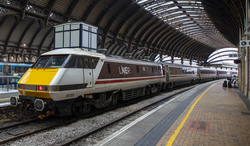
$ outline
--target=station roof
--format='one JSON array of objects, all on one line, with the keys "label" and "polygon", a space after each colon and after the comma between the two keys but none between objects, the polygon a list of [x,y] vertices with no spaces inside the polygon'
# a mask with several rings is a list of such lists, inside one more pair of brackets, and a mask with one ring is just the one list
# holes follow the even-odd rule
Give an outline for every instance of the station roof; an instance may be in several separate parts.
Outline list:
[{"label": "station roof", "polygon": [[98,48],[105,48],[109,50],[105,53],[112,55],[125,56],[126,53],[131,53],[136,60],[148,55],[152,61],[159,54],[185,58],[189,59],[206,61],[211,53],[218,49],[225,47],[237,47],[239,40],[240,34],[244,34],[245,6],[245,0],[180,0],[83,0],[7,0],[0,2],[0,53],[11,56],[32,58],[53,49],[54,41],[54,31],[53,26],[59,24],[70,22],[84,22],[98,27]]}]

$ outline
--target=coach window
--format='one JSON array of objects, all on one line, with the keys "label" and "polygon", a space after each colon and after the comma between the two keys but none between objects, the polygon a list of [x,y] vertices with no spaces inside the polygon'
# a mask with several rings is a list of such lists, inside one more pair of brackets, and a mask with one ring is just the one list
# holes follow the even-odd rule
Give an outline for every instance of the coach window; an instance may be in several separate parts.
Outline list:
[{"label": "coach window", "polygon": [[24,73],[24,68],[26,67],[21,67],[21,72]]},{"label": "coach window", "polygon": [[149,72],[147,71],[149,71],[149,67],[143,67],[143,71]]},{"label": "coach window", "polygon": [[29,68],[30,67],[24,67],[24,72],[26,72]]},{"label": "coach window", "polygon": [[107,65],[108,71],[108,73],[111,73],[111,70],[109,62]]},{"label": "coach window", "polygon": [[137,64],[136,68],[138,74],[139,72],[139,66]]},{"label": "coach window", "polygon": [[15,67],[15,73],[20,73],[21,71],[21,67]]}]

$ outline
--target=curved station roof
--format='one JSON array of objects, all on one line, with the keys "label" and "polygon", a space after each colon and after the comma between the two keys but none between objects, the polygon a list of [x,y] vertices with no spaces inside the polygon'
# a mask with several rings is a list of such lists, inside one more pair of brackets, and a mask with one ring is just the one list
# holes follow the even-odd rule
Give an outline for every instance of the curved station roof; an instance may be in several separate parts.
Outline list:
[{"label": "curved station roof", "polygon": [[0,2],[0,52],[2,56],[8,55],[9,60],[22,61],[34,59],[43,53],[53,49],[54,43],[54,26],[60,24],[70,22],[83,22],[98,27],[98,48],[107,48],[106,54],[112,55],[125,56],[126,53],[130,53],[136,59],[140,59],[148,55],[150,60],[154,60],[158,54],[163,55],[201,61],[206,61],[211,53],[218,49],[226,47],[237,47],[240,35],[244,33],[245,15],[245,0],[235,0],[231,1],[227,0],[183,0],[181,1],[175,0],[83,0],[5,0]]}]

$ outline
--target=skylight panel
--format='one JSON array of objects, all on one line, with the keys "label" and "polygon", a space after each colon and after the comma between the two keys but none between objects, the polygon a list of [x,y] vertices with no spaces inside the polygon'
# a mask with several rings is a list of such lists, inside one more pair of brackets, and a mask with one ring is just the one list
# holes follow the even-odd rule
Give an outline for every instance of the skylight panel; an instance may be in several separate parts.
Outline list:
[{"label": "skylight panel", "polygon": [[158,10],[153,11],[151,12],[155,14],[160,13],[166,11],[164,9],[160,9]]},{"label": "skylight panel", "polygon": [[174,2],[172,1],[168,2],[166,2],[161,5],[162,6],[171,5],[169,4],[174,4]]},{"label": "skylight panel", "polygon": [[188,13],[197,13],[197,11],[185,11]]},{"label": "skylight panel", "polygon": [[183,13],[183,11],[178,11],[176,12],[163,14],[162,17],[168,17],[172,15],[176,14],[180,13],[179,14]]},{"label": "skylight panel", "polygon": [[170,21],[174,19],[177,19],[182,17],[186,17],[186,15],[181,15],[179,16],[178,16],[168,19]]},{"label": "skylight panel", "polygon": [[197,24],[188,24],[190,25],[185,25],[180,27],[180,28],[193,26],[197,26]]},{"label": "skylight panel", "polygon": [[191,24],[195,22],[193,21],[188,21],[190,22],[185,22],[182,24],[187,24],[191,23]]},{"label": "skylight panel", "polygon": [[144,2],[149,1],[147,0],[142,0],[136,3],[140,4]]},{"label": "skylight panel", "polygon": [[175,23],[183,21],[192,20],[189,18],[185,18],[187,19],[183,19],[170,22],[172,23]]},{"label": "skylight panel", "polygon": [[193,8],[195,7],[189,6],[182,6],[183,9]]},{"label": "skylight panel", "polygon": [[174,7],[172,7],[165,10],[167,11],[175,9],[179,9],[180,8],[176,6]]},{"label": "skylight panel", "polygon": [[196,28],[200,28],[197,26],[195,27],[189,27],[182,30],[187,30]]},{"label": "skylight panel", "polygon": [[158,3],[155,4],[151,5],[150,5],[146,7],[145,8],[149,9],[153,7],[154,6],[158,5]]},{"label": "skylight panel", "polygon": [[189,1],[176,1],[179,3],[189,3]]},{"label": "skylight panel", "polygon": [[201,15],[198,15],[190,14],[191,17],[196,17]]}]

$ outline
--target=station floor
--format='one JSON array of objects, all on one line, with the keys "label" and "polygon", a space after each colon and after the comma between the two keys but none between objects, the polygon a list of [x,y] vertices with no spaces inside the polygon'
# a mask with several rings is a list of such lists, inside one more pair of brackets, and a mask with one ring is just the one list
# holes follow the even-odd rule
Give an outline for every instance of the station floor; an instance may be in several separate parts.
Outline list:
[{"label": "station floor", "polygon": [[232,88],[222,87],[223,81],[219,81],[207,82],[181,94],[177,97],[169,101],[160,108],[137,120],[97,144],[99,146],[103,145],[108,146],[130,146],[134,145],[139,146],[171,146],[169,145],[178,146],[236,146],[234,145],[246,146],[250,145],[250,101],[236,88]]},{"label": "station floor", "polygon": [[0,107],[2,107],[10,105],[9,100],[10,102],[10,97],[13,96],[18,96],[19,94],[18,90],[11,89],[8,91],[5,89],[0,89]]}]

